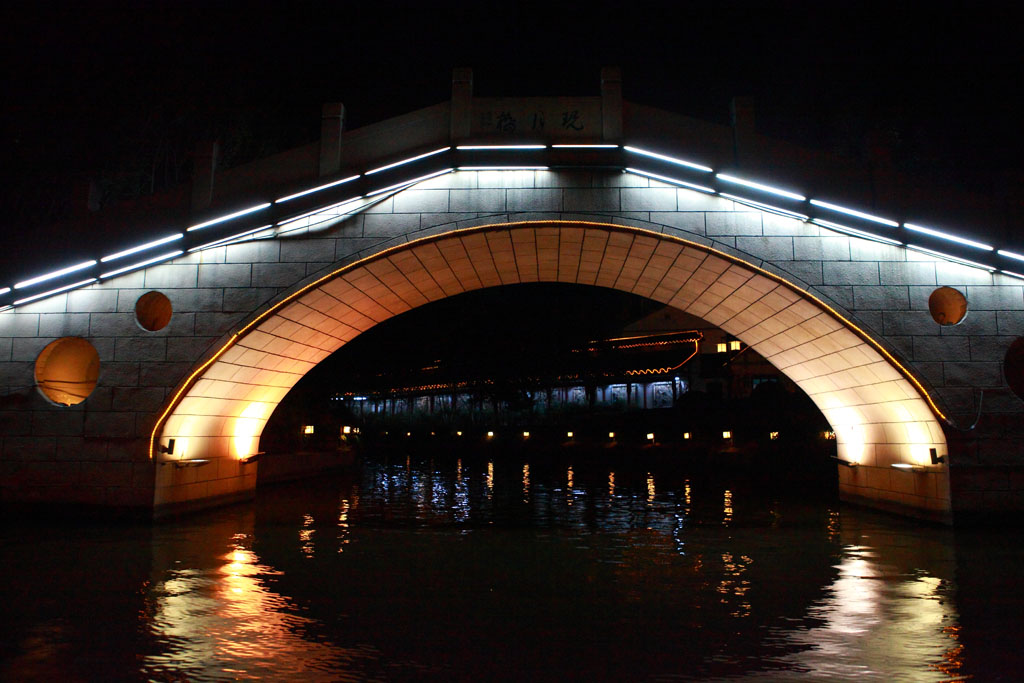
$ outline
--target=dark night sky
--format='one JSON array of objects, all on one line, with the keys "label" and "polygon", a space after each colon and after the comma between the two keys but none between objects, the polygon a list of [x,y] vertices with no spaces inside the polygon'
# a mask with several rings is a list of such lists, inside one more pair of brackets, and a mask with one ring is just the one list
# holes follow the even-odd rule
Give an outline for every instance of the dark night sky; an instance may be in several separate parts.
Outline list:
[{"label": "dark night sky", "polygon": [[761,132],[850,155],[863,154],[867,138],[887,140],[912,169],[950,174],[984,192],[1005,195],[1021,187],[1021,54],[1010,4],[817,2],[622,3],[618,2],[520,3],[489,0],[470,4],[187,2],[55,2],[18,0],[0,10],[5,36],[2,124],[4,243],[20,228],[39,219],[31,207],[67,195],[75,178],[112,178],[146,161],[160,144],[185,148],[195,139],[234,132],[236,160],[316,139],[321,102],[344,101],[351,128],[448,99],[452,66],[474,66],[477,95],[597,94],[600,65],[622,65],[625,98],[725,124],[732,95],[754,95]]}]

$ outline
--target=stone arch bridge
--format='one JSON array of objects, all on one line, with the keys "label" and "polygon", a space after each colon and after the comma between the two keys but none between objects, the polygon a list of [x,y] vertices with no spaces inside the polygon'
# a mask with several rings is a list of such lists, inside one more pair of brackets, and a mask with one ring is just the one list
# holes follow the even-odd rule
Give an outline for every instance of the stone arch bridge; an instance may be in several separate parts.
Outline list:
[{"label": "stone arch bridge", "polygon": [[741,159],[736,141],[751,131],[711,126],[622,101],[615,70],[604,71],[600,98],[474,99],[469,72],[458,70],[451,101],[362,129],[343,133],[340,107],[326,107],[322,141],[223,174],[198,173],[184,219],[70,260],[9,273],[0,290],[0,494],[4,502],[80,503],[166,512],[250,496],[259,463],[251,460],[267,418],[297,380],[347,341],[391,316],[464,291],[519,282],[577,283],[634,292],[701,317],[752,347],[800,386],[820,408],[837,433],[842,498],[934,520],[1021,511],[1024,485],[1024,402],[1020,399],[1024,290],[1024,257],[1014,245],[898,211],[848,201],[856,192],[795,153]]}]

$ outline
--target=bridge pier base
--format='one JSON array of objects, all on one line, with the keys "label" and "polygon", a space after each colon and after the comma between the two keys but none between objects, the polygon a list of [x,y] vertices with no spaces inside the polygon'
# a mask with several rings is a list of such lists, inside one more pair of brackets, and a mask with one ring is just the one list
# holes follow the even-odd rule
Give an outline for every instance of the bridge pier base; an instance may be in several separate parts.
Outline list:
[{"label": "bridge pier base", "polygon": [[244,464],[234,458],[216,458],[196,466],[182,466],[173,461],[157,464],[153,508],[153,518],[157,519],[247,500],[254,499],[257,479],[258,463]]},{"label": "bridge pier base", "polygon": [[862,466],[854,468],[839,466],[839,496],[841,501],[859,506],[950,526],[954,522],[950,501],[949,471],[944,467],[917,472],[899,470],[889,467]]}]

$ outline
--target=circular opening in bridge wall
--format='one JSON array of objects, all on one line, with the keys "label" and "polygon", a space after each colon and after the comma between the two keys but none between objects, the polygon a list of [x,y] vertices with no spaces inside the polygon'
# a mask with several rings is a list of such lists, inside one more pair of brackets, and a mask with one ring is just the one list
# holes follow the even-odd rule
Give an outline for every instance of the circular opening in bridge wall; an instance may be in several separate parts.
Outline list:
[{"label": "circular opening in bridge wall", "polygon": [[161,292],[151,291],[140,296],[135,305],[135,313],[138,324],[144,329],[150,331],[156,331],[164,328],[170,321],[172,314],[172,306],[168,297]]},{"label": "circular opening in bridge wall", "polygon": [[35,365],[35,379],[38,387],[45,397],[57,404],[69,406],[81,403],[91,394],[97,383],[100,365],[98,353],[90,342],[78,337],[65,337],[56,340],[47,345],[37,357]]},{"label": "circular opening in bridge wall", "polygon": [[944,286],[933,291],[929,298],[928,304],[931,315],[938,324],[946,326],[959,324],[967,315],[967,300],[961,292],[953,288]]},{"label": "circular opening in bridge wall", "polygon": [[1004,373],[1007,383],[1016,396],[1024,400],[1024,337],[1018,337],[1010,346],[1004,358]]}]

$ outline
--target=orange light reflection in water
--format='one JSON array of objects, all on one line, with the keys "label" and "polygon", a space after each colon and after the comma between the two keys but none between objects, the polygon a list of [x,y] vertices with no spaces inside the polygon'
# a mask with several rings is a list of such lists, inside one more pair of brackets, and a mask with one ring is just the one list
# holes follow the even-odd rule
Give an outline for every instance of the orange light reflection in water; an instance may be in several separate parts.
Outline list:
[{"label": "orange light reflection in water", "polygon": [[247,547],[249,535],[236,534],[227,553],[218,557],[219,565],[204,569],[169,570],[167,578],[155,585],[158,597],[151,627],[155,636],[166,643],[164,653],[145,658],[143,669],[148,677],[163,680],[170,673],[175,681],[197,678],[205,680],[274,678],[280,680],[320,681],[353,679],[345,670],[359,669],[358,660],[374,660],[377,653],[340,648],[326,641],[306,639],[303,634],[311,620],[295,613],[298,609],[288,599],[268,588],[265,577],[282,573],[260,563],[259,557]]},{"label": "orange light reflection in water", "polygon": [[809,629],[787,633],[786,639],[803,647],[801,654],[783,657],[797,663],[812,679],[847,680],[891,680],[884,672],[919,670],[922,665],[945,676],[929,680],[963,681],[970,677],[963,674],[964,646],[960,641],[955,606],[945,593],[948,587],[944,581],[916,570],[907,570],[896,580],[891,562],[910,559],[910,555],[900,557],[902,548],[880,548],[863,545],[846,545],[836,569],[839,575],[827,589],[824,597],[809,609],[806,616],[820,624]]}]

